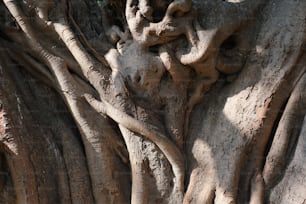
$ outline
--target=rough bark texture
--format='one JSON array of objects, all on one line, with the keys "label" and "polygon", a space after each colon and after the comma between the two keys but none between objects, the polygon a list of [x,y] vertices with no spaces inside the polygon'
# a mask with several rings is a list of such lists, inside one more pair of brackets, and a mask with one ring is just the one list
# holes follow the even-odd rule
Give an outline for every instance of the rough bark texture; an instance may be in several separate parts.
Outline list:
[{"label": "rough bark texture", "polygon": [[264,0],[124,0],[23,0],[2,0],[0,4],[0,203],[130,203],[134,204],[155,203],[221,203],[306,203],[306,189],[306,120],[306,52],[306,1]]}]

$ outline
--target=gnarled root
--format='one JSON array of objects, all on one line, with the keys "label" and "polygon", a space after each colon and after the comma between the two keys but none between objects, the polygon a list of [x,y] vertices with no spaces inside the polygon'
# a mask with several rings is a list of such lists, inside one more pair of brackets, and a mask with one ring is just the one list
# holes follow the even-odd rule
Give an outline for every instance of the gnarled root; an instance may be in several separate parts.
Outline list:
[{"label": "gnarled root", "polygon": [[290,97],[282,117],[278,125],[275,135],[264,166],[263,175],[267,188],[271,188],[276,185],[285,169],[287,164],[286,160],[289,159],[292,152],[300,130],[306,110],[306,94],[305,90],[306,82],[306,74],[300,79],[300,80],[293,91]]},{"label": "gnarled root", "polygon": [[174,0],[168,7],[166,12],[166,16],[169,17],[175,14],[178,16],[180,16],[189,11],[190,11],[192,2],[192,0]]},{"label": "gnarled root", "polygon": [[99,101],[93,98],[91,95],[85,94],[84,96],[88,103],[98,112],[103,115],[107,115],[116,122],[131,131],[138,133],[155,143],[162,152],[163,152],[170,163],[175,177],[175,185],[173,190],[179,191],[179,192],[183,193],[184,189],[183,185],[184,181],[184,173],[185,169],[184,164],[184,157],[176,146],[162,133],[155,127],[149,124],[146,124],[139,121],[125,113],[117,109],[110,104],[104,100]]},{"label": "gnarled root", "polygon": [[127,0],[126,7],[126,17],[129,29],[134,39],[142,46],[147,47],[165,43],[175,39],[180,35],[185,33],[185,28],[187,24],[191,21],[190,16],[191,15],[176,19],[171,16],[177,11],[179,13],[184,13],[190,10],[191,6],[191,0],[176,0],[171,3],[167,9],[166,15],[161,21],[157,23],[153,23],[149,21],[151,17],[150,14],[151,12],[148,5],[147,1],[141,1],[140,8],[138,11],[137,6],[133,0]]}]

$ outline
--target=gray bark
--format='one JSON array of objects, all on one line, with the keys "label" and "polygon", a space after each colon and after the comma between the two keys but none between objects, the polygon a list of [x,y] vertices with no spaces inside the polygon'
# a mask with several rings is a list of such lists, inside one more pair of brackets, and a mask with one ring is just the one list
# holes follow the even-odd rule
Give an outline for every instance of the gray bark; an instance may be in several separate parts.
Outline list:
[{"label": "gray bark", "polygon": [[306,55],[305,50],[306,28],[306,2],[302,0],[293,1],[277,0],[262,1],[158,0],[129,0],[125,1],[105,0],[101,1],[37,0],[26,1],[4,0],[0,2],[0,203],[130,203],[134,204],[153,203],[306,203],[305,163],[306,111]]}]

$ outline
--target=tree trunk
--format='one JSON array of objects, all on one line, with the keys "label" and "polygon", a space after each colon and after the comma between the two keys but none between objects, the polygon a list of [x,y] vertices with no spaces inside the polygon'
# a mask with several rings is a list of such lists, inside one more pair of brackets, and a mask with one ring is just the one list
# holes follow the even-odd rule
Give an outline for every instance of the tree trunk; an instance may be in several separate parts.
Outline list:
[{"label": "tree trunk", "polygon": [[306,28],[306,1],[267,0],[221,1],[197,0],[128,0],[124,1],[102,0],[29,0],[25,1],[3,0],[0,4],[0,203],[130,203],[134,204],[153,203],[222,203],[306,203],[306,179],[306,119],[306,54],[305,50]]}]

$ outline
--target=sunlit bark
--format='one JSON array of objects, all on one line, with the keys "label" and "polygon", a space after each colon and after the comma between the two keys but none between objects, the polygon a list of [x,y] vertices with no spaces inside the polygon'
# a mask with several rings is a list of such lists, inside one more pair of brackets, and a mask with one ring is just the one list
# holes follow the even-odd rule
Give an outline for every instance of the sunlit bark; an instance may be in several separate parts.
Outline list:
[{"label": "sunlit bark", "polygon": [[306,198],[301,192],[306,191],[305,182],[298,179],[305,177],[304,157],[305,124],[304,119],[306,111],[305,76],[306,2],[302,0],[294,1],[277,0],[261,1],[244,0],[240,1],[190,0],[128,0],[124,1],[106,0],[101,1],[65,0],[3,0],[0,5],[0,203],[131,203],[135,204],[152,203],[302,203]]}]

